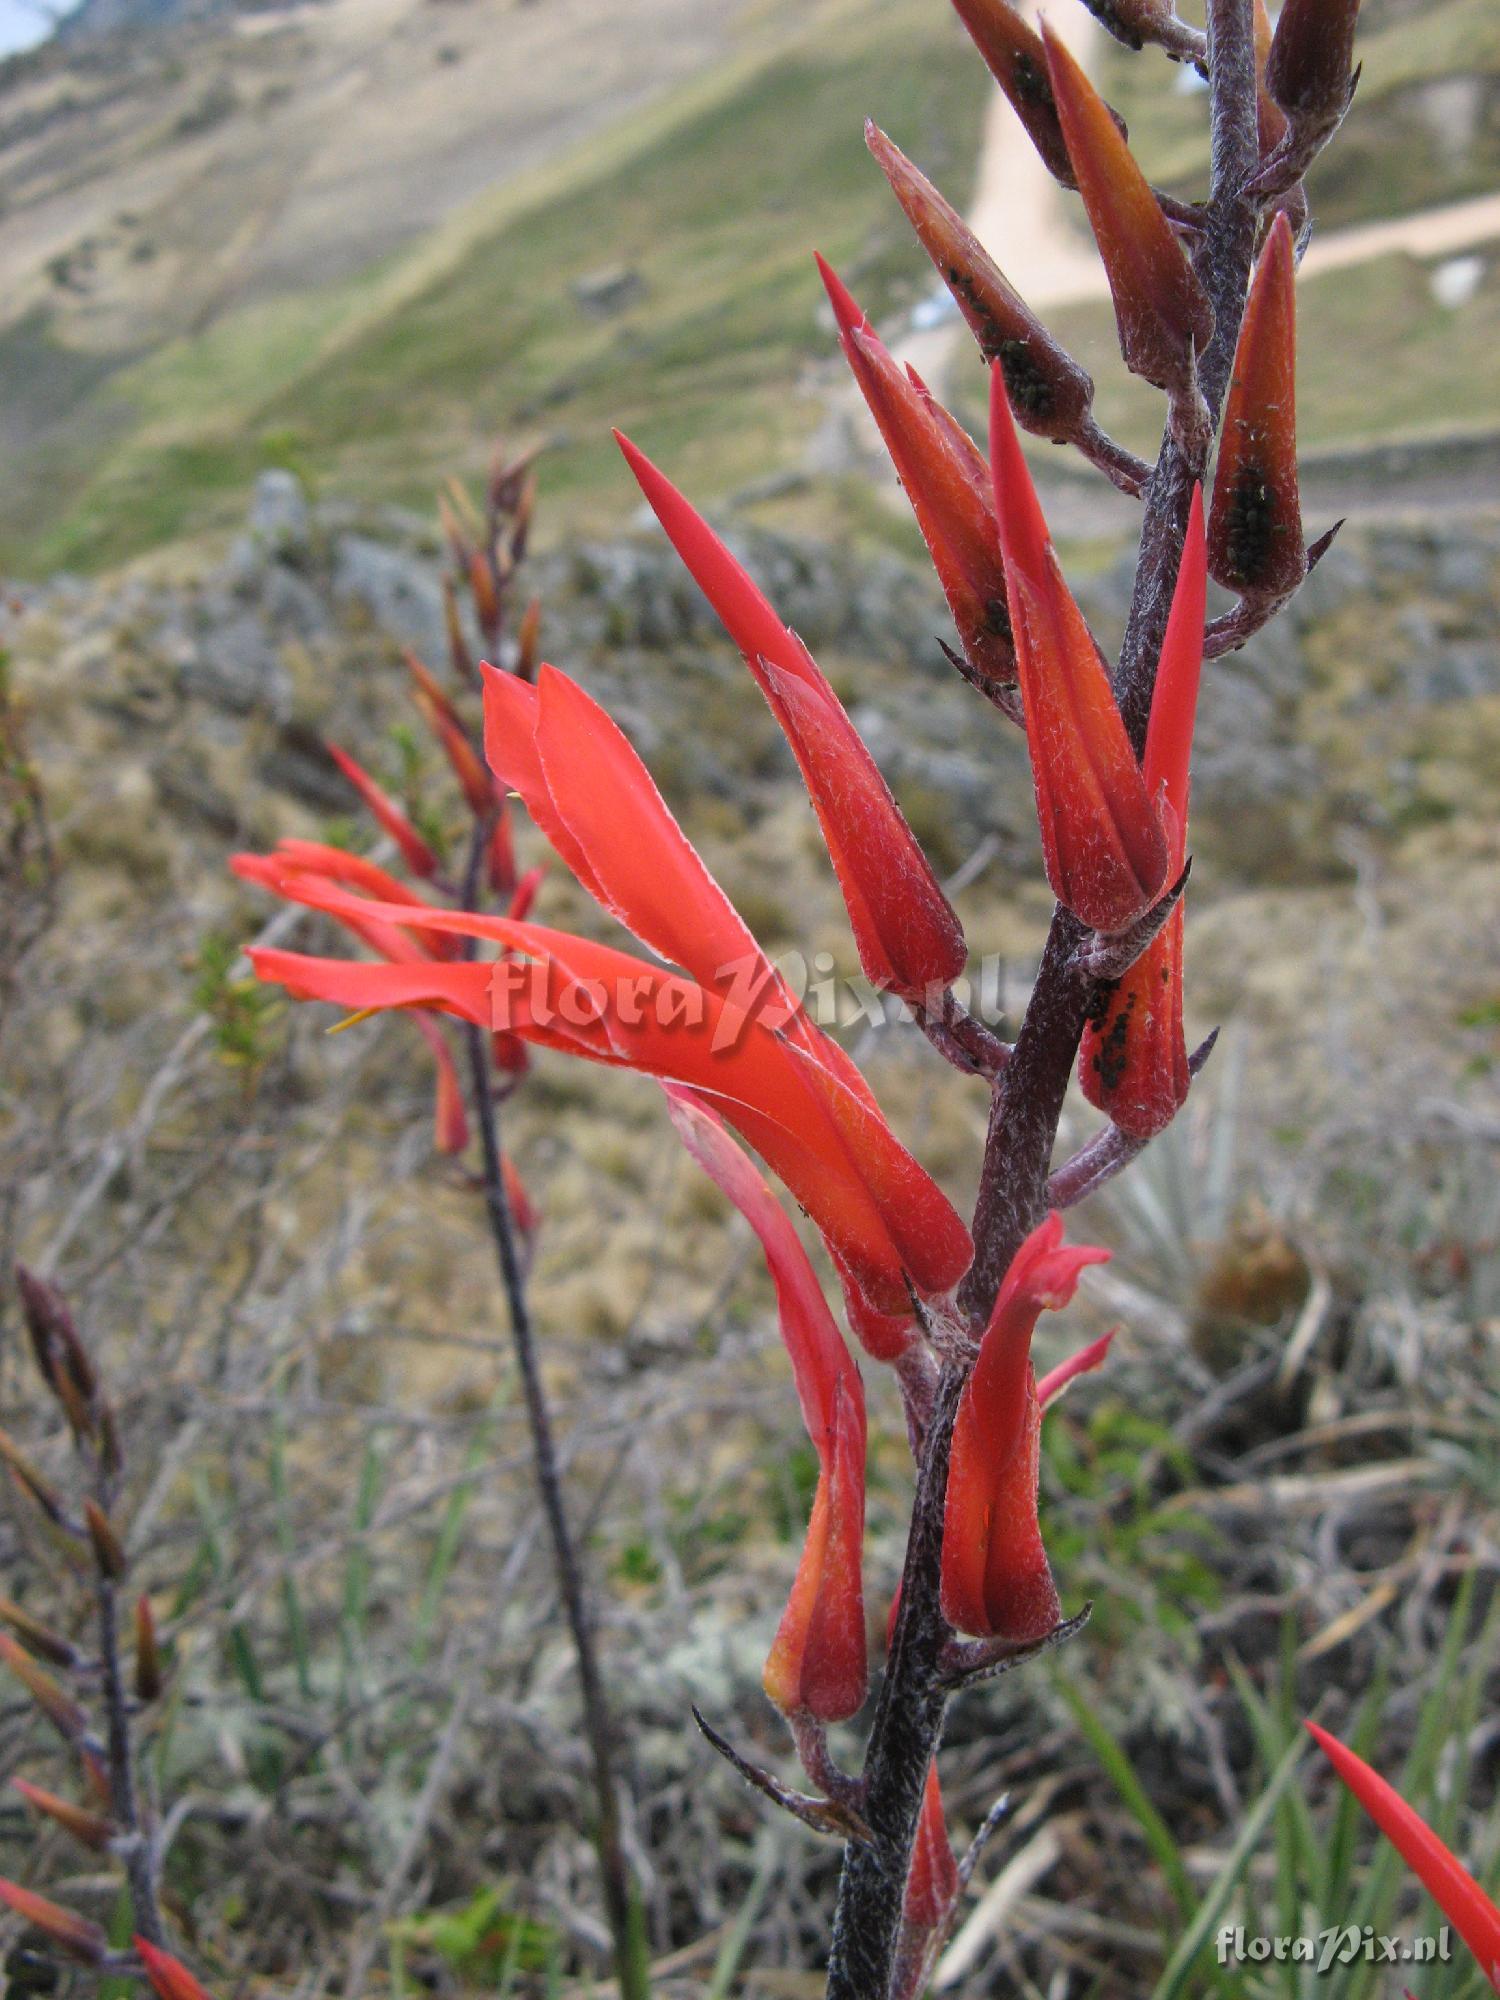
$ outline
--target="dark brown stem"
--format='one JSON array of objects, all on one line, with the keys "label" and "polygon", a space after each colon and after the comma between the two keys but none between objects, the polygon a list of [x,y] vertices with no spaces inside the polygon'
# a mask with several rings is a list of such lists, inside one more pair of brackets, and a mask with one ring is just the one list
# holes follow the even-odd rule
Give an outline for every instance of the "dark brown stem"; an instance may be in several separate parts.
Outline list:
[{"label": "dark brown stem", "polygon": [[[621,2000],[650,2000],[640,1906],[623,1846],[613,1732],[583,1582],[581,1565],[567,1516],[550,1413],[540,1373],[535,1336],[513,1219],[505,1188],[490,1042],[482,1027],[466,1022],[463,1030],[469,1063],[471,1108],[480,1138],[486,1211],[505,1298],[517,1367],[521,1378],[538,1490],[550,1538],[557,1582],[576,1657],[585,1732],[592,1765],[595,1796],[595,1842]],[[481,824],[476,830],[465,886],[467,908],[477,908],[481,863],[488,846],[489,826]]]},{"label": "dark brown stem", "polygon": [[166,1937],[157,1895],[155,1855],[152,1840],[142,1824],[136,1775],[131,1711],[121,1666],[119,1642],[117,1589],[113,1580],[99,1571],[95,1580],[102,1675],[102,1693],[107,1721],[107,1745],[112,1817],[119,1831],[115,1849],[124,1867],[131,1903],[131,1919],[134,1932],[154,1945],[165,1947]]},{"label": "dark brown stem", "polygon": [[[876,1840],[846,1850],[830,1958],[827,2000],[888,2000],[897,1957],[904,1888],[927,1769],[940,1741],[946,1700],[941,1662],[948,1631],[939,1606],[941,1535],[951,1431],[965,1377],[960,1363],[946,1366],[924,1440],[902,1583],[901,1607],[867,1751],[865,1816]],[[987,1318],[1005,1270],[1023,1238],[1044,1214],[1057,1131],[1093,987],[1076,962],[1086,934],[1070,912],[1056,909],[1033,992],[1009,1062],[996,1082],[974,1223],[975,1260],[959,1291],[959,1304],[975,1329]],[[1254,247],[1257,211],[1243,191],[1258,161],[1251,0],[1210,0],[1208,42],[1211,76],[1212,180],[1203,233],[1193,258],[1216,311],[1215,332],[1199,367],[1199,385],[1211,418],[1216,420],[1232,366]],[[1193,483],[1202,478],[1211,431],[1206,428],[1180,443],[1168,429],[1156,467],[1144,490],[1145,513],[1134,595],[1114,684],[1137,753],[1143,746],[1157,662],[1184,541]]]},{"label": "dark brown stem", "polygon": [[1102,430],[1090,415],[1072,441],[1081,454],[1119,490],[1132,498],[1140,497],[1151,475],[1152,467]]}]

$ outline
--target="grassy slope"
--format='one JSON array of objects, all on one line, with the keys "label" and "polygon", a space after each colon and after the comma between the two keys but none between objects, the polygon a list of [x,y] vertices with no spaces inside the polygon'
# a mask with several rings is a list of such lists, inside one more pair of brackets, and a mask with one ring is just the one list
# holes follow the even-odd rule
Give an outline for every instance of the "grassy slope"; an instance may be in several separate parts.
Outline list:
[{"label": "grassy slope", "polygon": [[[860,142],[860,119],[872,111],[950,174],[974,154],[984,76],[951,18],[925,0],[867,0],[817,9],[795,39],[702,82],[570,162],[488,201],[406,261],[329,295],[236,315],[196,342],[179,344],[120,374],[80,406],[79,434],[99,437],[98,464],[82,482],[62,475],[5,523],[17,569],[102,565],[179,534],[219,525],[241,509],[246,481],[265,463],[286,463],[359,495],[426,502],[440,474],[472,461],[494,429],[550,434],[549,496],[613,515],[627,492],[607,435],[610,421],[634,426],[684,474],[718,490],[792,461],[810,417],[793,388],[803,362],[827,351],[808,254],[815,243],[854,269],[877,308],[922,279],[892,205]],[[640,276],[640,300],[613,320],[589,319],[572,293],[579,276],[624,263]]]}]

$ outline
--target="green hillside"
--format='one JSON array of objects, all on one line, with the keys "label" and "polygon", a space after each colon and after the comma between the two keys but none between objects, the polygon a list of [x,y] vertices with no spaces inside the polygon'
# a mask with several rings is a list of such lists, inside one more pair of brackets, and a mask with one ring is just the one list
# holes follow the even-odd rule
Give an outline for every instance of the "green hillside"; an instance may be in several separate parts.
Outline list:
[{"label": "green hillside", "polygon": [[[343,492],[426,504],[440,475],[465,466],[496,429],[550,437],[548,502],[572,499],[604,517],[626,501],[627,484],[607,438],[610,423],[634,424],[686,474],[703,465],[718,488],[786,465],[807,433],[808,409],[790,388],[804,362],[828,354],[809,255],[815,244],[844,262],[878,310],[926,283],[899,216],[859,139],[863,116],[878,112],[960,188],[977,145],[985,76],[953,19],[924,0],[815,9],[797,40],[713,75],[539,178],[504,190],[403,261],[330,293],[245,311],[102,381],[79,401],[69,455],[11,491],[0,516],[12,563],[24,571],[99,566],[164,540],[226,524],[258,468],[284,462]],[[613,313],[590,312],[575,287],[598,273],[619,273],[626,302]],[[35,367],[38,332],[26,327],[7,343],[29,342]]]}]

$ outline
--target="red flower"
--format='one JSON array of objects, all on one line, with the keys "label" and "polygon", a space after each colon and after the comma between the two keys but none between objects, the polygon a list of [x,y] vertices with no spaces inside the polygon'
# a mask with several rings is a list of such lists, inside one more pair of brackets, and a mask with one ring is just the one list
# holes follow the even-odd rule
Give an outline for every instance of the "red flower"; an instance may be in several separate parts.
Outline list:
[{"label": "red flower", "polygon": [[267,884],[289,898],[337,915],[499,941],[528,963],[364,965],[262,949],[251,954],[258,973],[301,997],[325,999],[350,1009],[432,1006],[564,1051],[706,1091],[807,1209],[874,1324],[909,1325],[911,1287],[931,1295],[945,1293],[968,1266],[968,1234],[941,1192],[897,1141],[872,1103],[789,1039],[697,982],[589,940],[509,918],[365,901],[309,876],[293,873]]},{"label": "red flower", "polygon": [[1237,346],[1233,375],[1227,396],[1214,483],[1208,541],[1210,570],[1216,581],[1243,595],[1279,598],[1298,588],[1308,568],[1300,512],[1295,413],[1295,258],[1291,226],[1283,212],[1276,216],[1254,277]]},{"label": "red flower", "polygon": [[[231,869],[242,878],[279,892],[289,872],[299,869],[313,879],[353,882],[381,893],[390,889],[398,890],[401,902],[424,908],[420,900],[374,864],[335,848],[322,848],[317,843],[285,841],[272,858],[243,854],[231,857]],[[462,1153],[469,1137],[461,1085],[448,1042],[439,1027],[424,1014],[413,1013],[413,1024],[431,1050],[437,1069],[434,1127],[434,1147],[443,1154]],[[356,906],[336,913],[343,926],[388,962],[410,964],[436,955],[429,949],[415,942],[407,929],[366,917]]]},{"label": "red flower", "polygon": [[1485,1977],[1500,1993],[1500,1910],[1439,1838],[1386,1780],[1330,1733],[1310,1721],[1305,1726],[1360,1804],[1401,1854],[1474,1953]]},{"label": "red flower", "polygon": [[1020,444],[1000,373],[992,368],[991,403],[993,477],[1047,880],[1061,902],[1084,923],[1105,933],[1124,930],[1149,907],[1167,883],[1170,848],[1124,726],[1093,637],[1062,576]]},{"label": "red flower", "polygon": [[620,446],[665,531],[741,651],[793,749],[813,803],[845,900],[862,965],[872,983],[918,1004],[950,984],[963,969],[967,954],[961,927],[876,765],[820,670],[744,570],[680,493],[627,439]]},{"label": "red flower", "polygon": [[782,1337],[790,1357],[804,1420],[819,1458],[820,1474],[802,1561],[765,1669],[766,1692],[783,1712],[808,1714],[825,1723],[845,1720],[862,1706],[867,1687],[866,1637],[861,1566],[864,1515],[865,1407],[861,1379],[828,1309],[815,1274],[784,1210],[707,1105],[691,1093],[668,1085],[669,1110],[678,1134],[692,1156],[742,1213],[759,1238],[776,1290]]},{"label": "red flower", "polygon": [[1194,355],[1206,348],[1214,325],[1210,304],[1113,116],[1073,56],[1044,25],[1042,31],[1052,92],[1070,158],[1105,268],[1114,302],[1121,351],[1129,369],[1162,389],[1185,393],[1192,387]]},{"label": "red flower", "polygon": [[331,757],[356,791],[376,822],[395,840],[408,866],[421,878],[431,878],[439,868],[438,857],[399,806],[358,763],[338,746],[330,742],[327,746]]},{"label": "red flower", "polygon": [[1015,683],[1015,662],[998,530],[986,467],[971,439],[965,452],[955,441],[956,420],[938,421],[935,400],[895,363],[831,268],[817,258],[840,327],[843,347],[863,396],[881,432],[936,568],[968,661],[980,679],[1001,686]]},{"label": "red flower", "polygon": [[[1129,1135],[1147,1140],[1166,1127],[1186,1099],[1190,1083],[1182,1016],[1184,908],[1180,899],[1161,931],[1121,980],[1100,986],[1080,1051],[1080,1084],[1087,1099]],[[1185,862],[1191,747],[1202,659],[1206,581],[1201,490],[1195,488],[1186,539],[1160,659],[1145,752],[1144,773],[1149,792],[1164,802],[1164,818],[1171,834],[1170,878],[1175,882]]]},{"label": "red flower", "polygon": [[941,1589],[943,1614],[957,1630],[1022,1646],[1043,1638],[1060,1622],[1060,1603],[1040,1534],[1037,1511],[1041,1409],[1029,1350],[1039,1312],[1069,1303],[1085,1266],[1108,1260],[1107,1250],[1064,1246],[1062,1218],[1054,1211],[1022,1244],[1008,1269],[961,1400],[953,1434],[943,1534]]}]

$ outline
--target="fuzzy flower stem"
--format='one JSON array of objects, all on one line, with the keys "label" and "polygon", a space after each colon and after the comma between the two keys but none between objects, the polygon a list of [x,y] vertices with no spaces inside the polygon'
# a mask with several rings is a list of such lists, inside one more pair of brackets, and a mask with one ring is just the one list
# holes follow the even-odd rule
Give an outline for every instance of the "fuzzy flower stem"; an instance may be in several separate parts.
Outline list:
[{"label": "fuzzy flower stem", "polygon": [[[593,1772],[596,1820],[594,1836],[621,2000],[649,2000],[649,1985],[640,1910],[623,1844],[615,1766],[614,1736],[586,1598],[580,1560],[566,1511],[550,1411],[540,1373],[534,1329],[503,1167],[490,1040],[483,1027],[465,1022],[463,1029],[470,1073],[471,1111],[480,1138],[486,1211],[505,1297],[516,1361],[522,1382],[538,1490],[551,1542],[557,1582],[576,1657],[585,1729]],[[482,820],[476,825],[460,907],[477,909],[491,826]]]},{"label": "fuzzy flower stem", "polygon": [[[867,1752],[865,1816],[875,1839],[846,1849],[830,1962],[826,2000],[887,2000],[898,1950],[903,1891],[929,1764],[940,1742],[946,1699],[940,1663],[947,1632],[938,1601],[939,1556],[952,1430],[966,1374],[960,1363],[944,1368],[926,1431],[902,1582],[901,1604]],[[1030,1003],[1009,1062],[996,1082],[974,1228],[975,1259],[958,1297],[976,1330],[985,1323],[1013,1253],[1046,1211],[1048,1176],[1061,1114],[1093,987],[1074,962],[1087,933],[1061,908],[1055,913]],[[1215,309],[1215,333],[1199,364],[1199,386],[1215,421],[1227,387],[1248,285],[1258,211],[1245,190],[1257,164],[1256,88],[1251,0],[1208,0],[1213,180],[1202,236],[1193,247],[1194,265]],[[1143,492],[1144,518],[1134,596],[1116,678],[1116,693],[1138,755],[1143,748],[1155,676],[1186,532],[1193,486],[1203,475],[1208,433],[1186,450],[1167,430],[1156,467]]]}]

